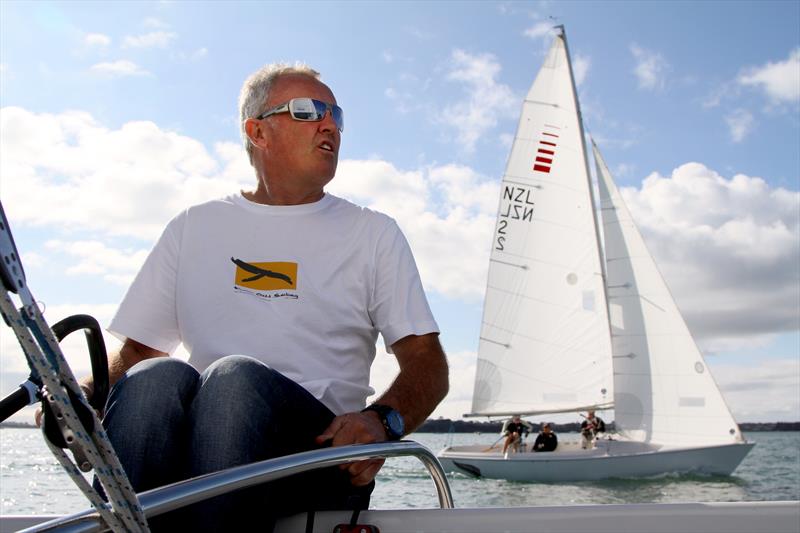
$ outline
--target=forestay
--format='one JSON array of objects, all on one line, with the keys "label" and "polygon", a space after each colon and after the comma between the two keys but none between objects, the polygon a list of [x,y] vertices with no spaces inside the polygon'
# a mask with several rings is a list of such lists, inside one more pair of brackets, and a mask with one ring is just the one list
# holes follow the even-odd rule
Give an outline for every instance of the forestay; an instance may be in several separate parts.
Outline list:
[{"label": "forestay", "polygon": [[598,179],[606,258],[607,283],[615,376],[615,421],[617,431],[634,440],[657,442],[666,445],[721,444],[744,441],[738,428],[682,317],[619,192],[597,147],[593,145]]},{"label": "forestay", "polygon": [[610,339],[602,267],[581,122],[565,40],[557,36],[526,98],[501,188],[501,197],[491,254],[471,415],[482,416],[574,411],[594,407],[610,407],[613,397]]}]

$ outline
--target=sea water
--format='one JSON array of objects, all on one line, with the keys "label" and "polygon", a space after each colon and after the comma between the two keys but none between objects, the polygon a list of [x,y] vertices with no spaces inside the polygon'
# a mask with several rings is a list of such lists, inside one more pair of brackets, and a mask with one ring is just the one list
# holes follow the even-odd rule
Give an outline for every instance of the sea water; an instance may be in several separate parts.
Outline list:
[{"label": "sea water", "polygon": [[[644,479],[620,479],[586,482],[526,483],[474,478],[458,474],[448,474],[456,507],[473,507],[686,502],[788,500],[800,500],[800,432],[751,432],[745,436],[757,444],[732,476],[668,475]],[[41,432],[33,429],[1,428],[0,433],[0,514],[68,514],[89,508],[87,501],[64,472],[45,444]],[[420,461],[414,457],[389,458],[377,478],[377,484],[371,500],[371,508],[379,509],[402,508],[434,508],[439,506],[435,487]],[[458,434],[454,435],[417,433],[409,437],[436,452],[448,444],[492,444],[497,438],[497,434]],[[561,440],[578,439],[578,434],[562,434]]]}]

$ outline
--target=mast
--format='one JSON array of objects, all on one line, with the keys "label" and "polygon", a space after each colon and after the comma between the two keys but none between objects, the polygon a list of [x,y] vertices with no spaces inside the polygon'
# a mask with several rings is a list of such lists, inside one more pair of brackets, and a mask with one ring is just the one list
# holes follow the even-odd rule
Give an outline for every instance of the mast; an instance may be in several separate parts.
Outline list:
[{"label": "mast", "polygon": [[[600,235],[598,218],[591,175],[588,162],[588,154],[585,141],[585,132],[582,117],[582,113],[579,100],[572,67],[571,58],[564,25],[555,26],[556,29],[560,30],[566,51],[566,55],[571,79],[576,110],[577,110],[583,159],[586,173],[594,223],[595,236],[597,244],[598,258],[601,269],[601,273],[603,292],[603,299],[606,309],[606,316],[610,318],[610,310],[607,292],[607,276],[605,259],[603,255],[603,243]],[[609,319],[608,327],[609,343],[612,336],[611,327]],[[613,360],[613,349],[612,351],[612,362]]]}]

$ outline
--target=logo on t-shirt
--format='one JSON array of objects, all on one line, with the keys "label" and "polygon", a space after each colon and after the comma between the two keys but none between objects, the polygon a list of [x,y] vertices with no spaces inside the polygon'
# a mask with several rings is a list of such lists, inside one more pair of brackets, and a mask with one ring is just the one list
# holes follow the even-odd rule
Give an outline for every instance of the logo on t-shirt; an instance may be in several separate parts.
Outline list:
[{"label": "logo on t-shirt", "polygon": [[234,284],[234,290],[246,292],[265,299],[284,298],[297,299],[297,263],[291,262],[248,262],[231,257],[231,261],[236,265]]}]

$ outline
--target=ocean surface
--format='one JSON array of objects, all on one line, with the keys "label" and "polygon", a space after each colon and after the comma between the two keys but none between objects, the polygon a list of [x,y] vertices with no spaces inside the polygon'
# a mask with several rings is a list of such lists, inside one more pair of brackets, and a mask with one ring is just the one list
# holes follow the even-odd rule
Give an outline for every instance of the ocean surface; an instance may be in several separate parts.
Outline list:
[{"label": "ocean surface", "polygon": [[[750,432],[745,437],[757,444],[732,476],[666,475],[653,478],[560,483],[525,483],[472,478],[458,474],[448,474],[456,507],[471,507],[684,502],[789,500],[800,500],[800,432]],[[0,514],[68,514],[88,508],[88,503],[61,468],[44,443],[40,431],[32,429],[1,428],[0,433]],[[436,508],[438,504],[435,488],[424,467],[415,457],[389,459],[377,478],[377,485],[372,497],[371,508]],[[484,443],[488,446],[496,440],[497,434],[432,434],[418,433],[410,437],[436,452],[448,444]],[[578,439],[578,434],[560,434],[562,440]]]}]

